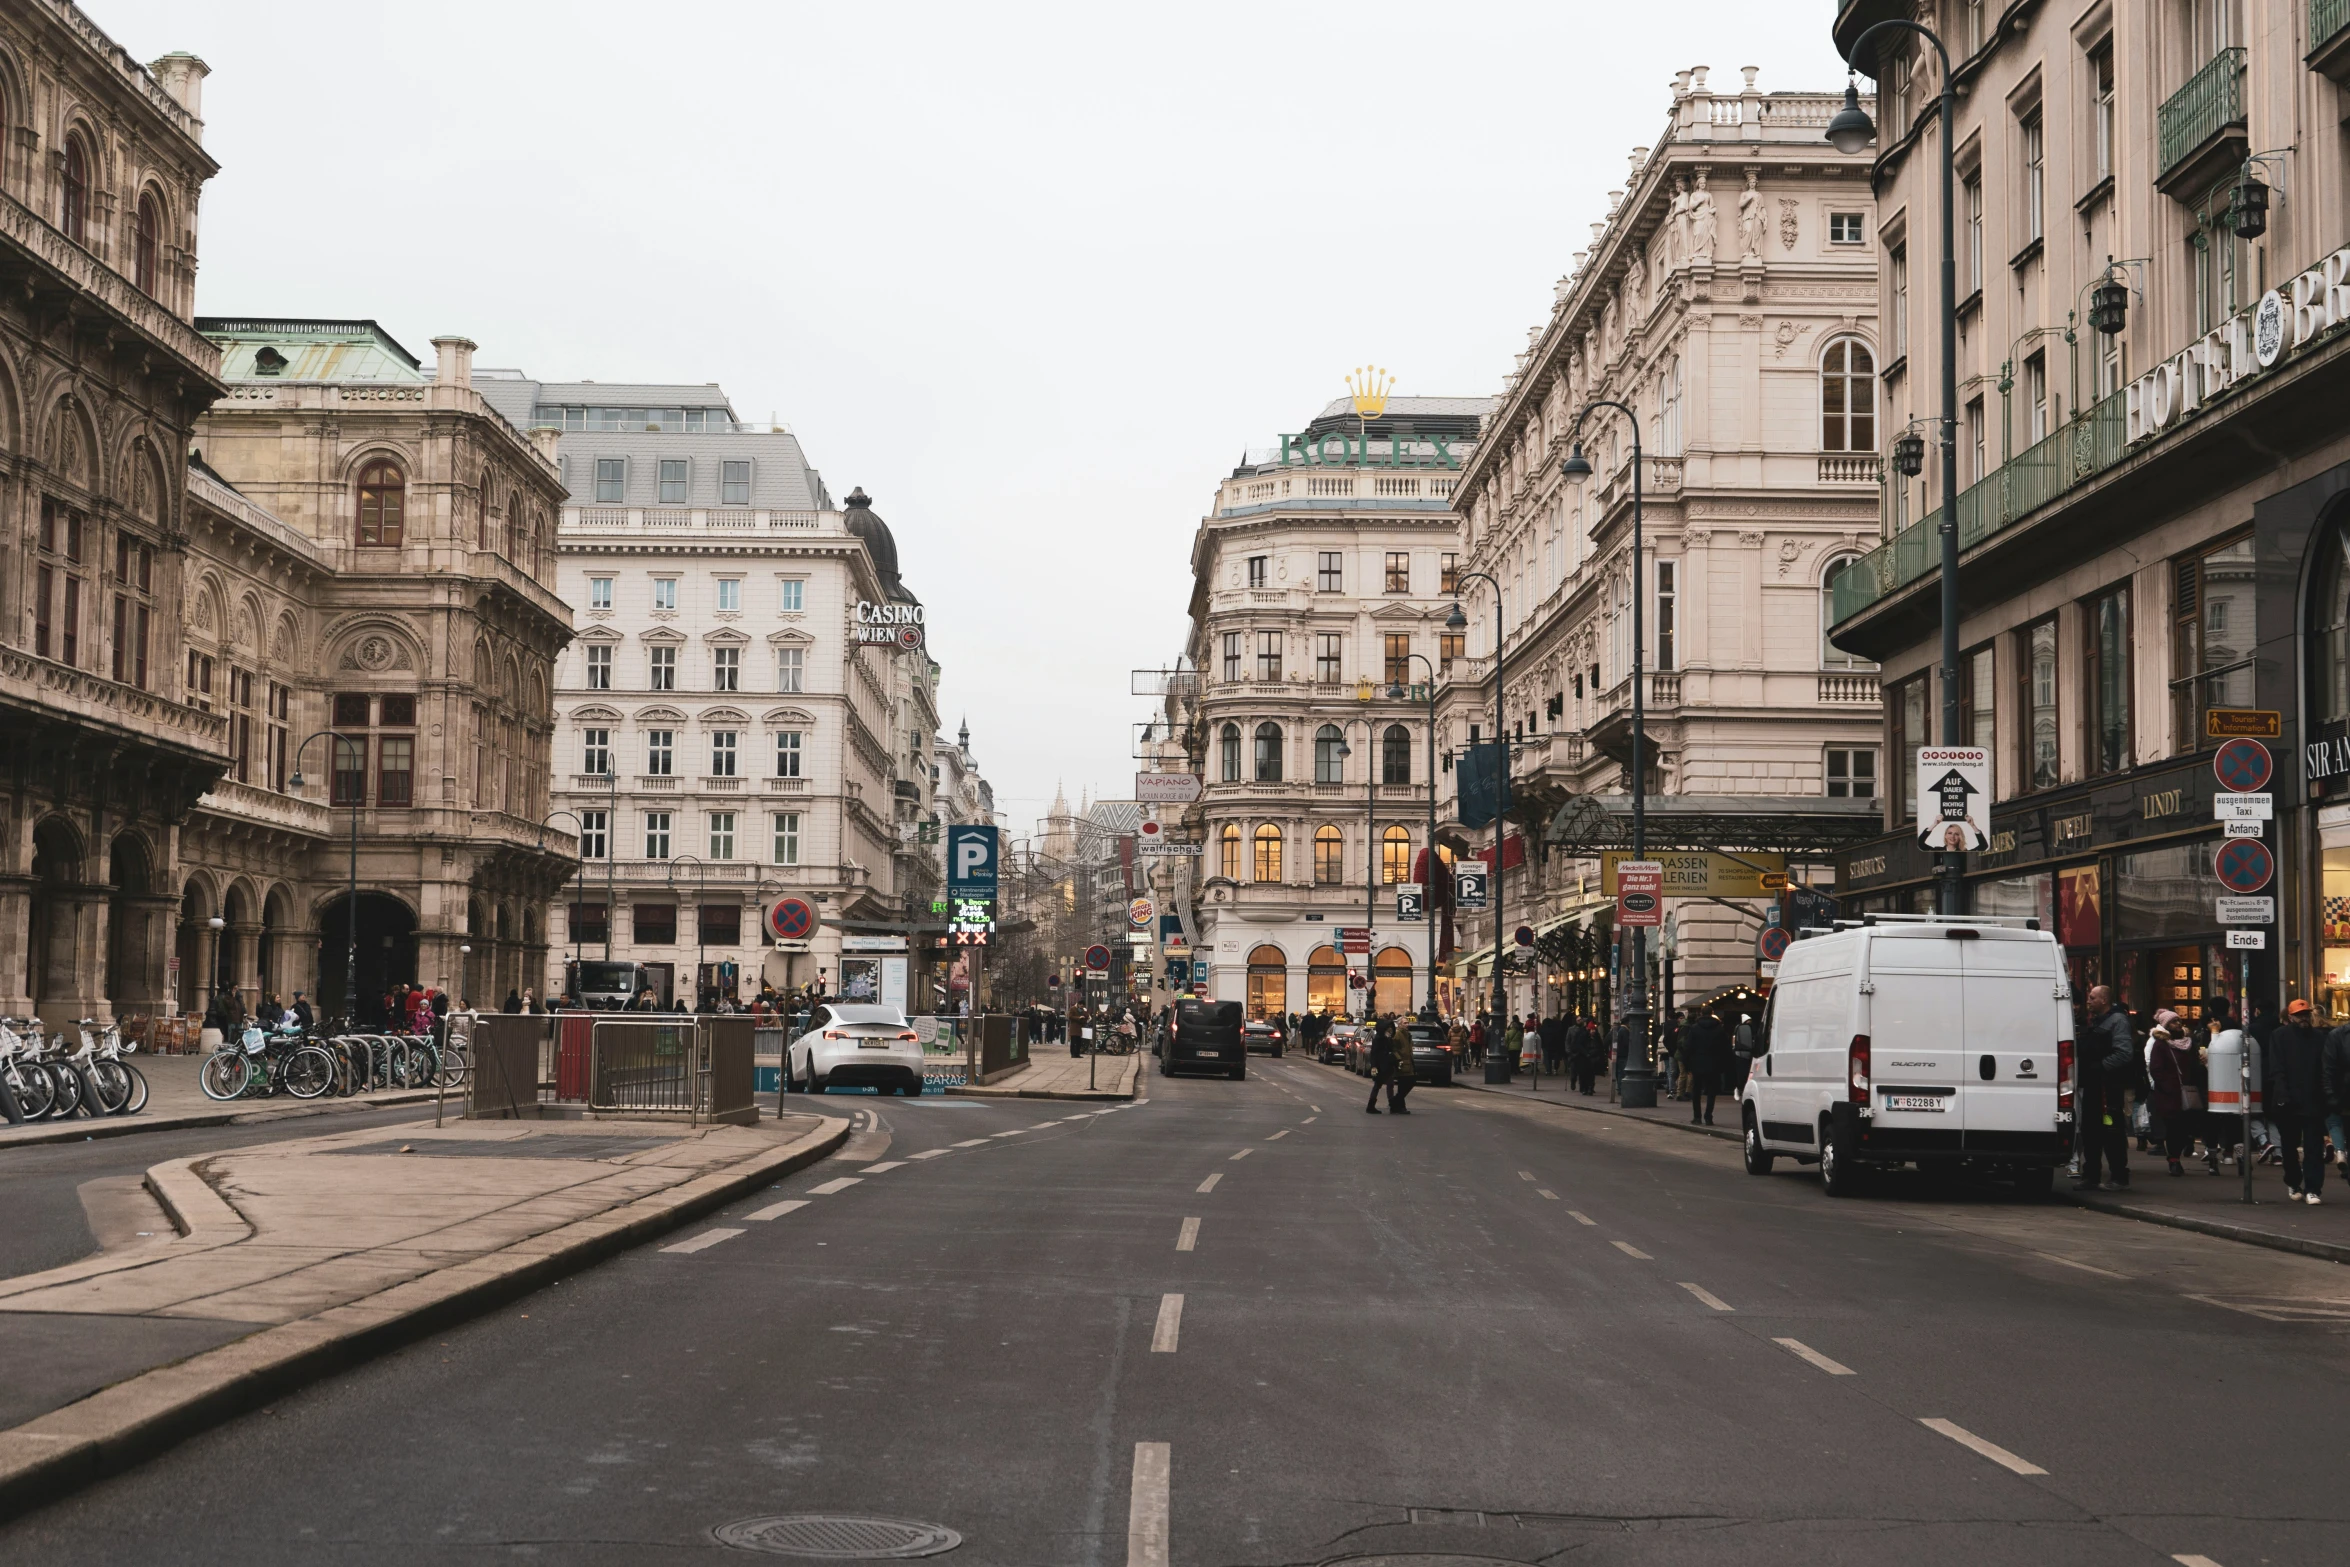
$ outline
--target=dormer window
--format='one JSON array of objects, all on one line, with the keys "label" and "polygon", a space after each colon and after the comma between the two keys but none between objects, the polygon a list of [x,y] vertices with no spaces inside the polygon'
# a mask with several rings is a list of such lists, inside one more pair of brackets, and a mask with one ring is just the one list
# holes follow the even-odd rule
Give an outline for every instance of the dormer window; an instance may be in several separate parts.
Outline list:
[{"label": "dormer window", "polygon": [[254,357],[254,370],[258,376],[280,376],[289,364],[288,358],[272,346],[264,344],[258,349]]}]

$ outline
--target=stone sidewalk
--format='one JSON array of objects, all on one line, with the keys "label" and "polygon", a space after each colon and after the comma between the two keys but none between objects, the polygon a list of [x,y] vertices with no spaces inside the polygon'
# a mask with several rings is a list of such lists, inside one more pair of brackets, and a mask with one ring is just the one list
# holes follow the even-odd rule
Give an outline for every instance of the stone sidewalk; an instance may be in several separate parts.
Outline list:
[{"label": "stone sidewalk", "polygon": [[[2132,1186],[2089,1193],[2070,1192],[2066,1173],[2057,1173],[2055,1198],[2097,1211],[2342,1263],[2350,1263],[2350,1183],[2337,1167],[2330,1172],[2320,1207],[2288,1202],[2281,1166],[2254,1166],[2253,1204],[2243,1203],[2241,1173],[2224,1161],[2216,1178],[2201,1160],[2185,1161],[2186,1175],[2171,1177],[2161,1153],[2136,1153],[2134,1138],[2128,1157]],[[1717,1102],[1715,1126],[1692,1125],[1687,1101],[1663,1100],[1655,1109],[1631,1110],[1610,1102],[1604,1077],[1591,1098],[1575,1094],[1565,1079],[1544,1075],[1538,1088],[1522,1073],[1509,1085],[1486,1085],[1475,1069],[1457,1080],[1458,1086],[1569,1109],[1670,1126],[1735,1141],[1741,1137],[1736,1100],[1726,1095]]]},{"label": "stone sidewalk", "polygon": [[[212,1100],[202,1092],[199,1081],[203,1054],[151,1055],[141,1052],[130,1058],[150,1083],[149,1104],[135,1115],[87,1117],[13,1124],[0,1119],[0,1148],[202,1127],[252,1123],[304,1116],[432,1102],[436,1091],[406,1089],[302,1101],[282,1095],[225,1102]],[[464,1096],[462,1088],[449,1089],[450,1115],[462,1114]]]},{"label": "stone sidewalk", "polygon": [[233,1413],[646,1240],[831,1152],[848,1136],[846,1119],[796,1113],[748,1127],[617,1121],[453,1122],[445,1128],[370,1128],[220,1152],[153,1166],[146,1184],[177,1232],[0,1284],[0,1463],[0,1517],[131,1462]]},{"label": "stone sidewalk", "polygon": [[1145,1054],[1068,1057],[1065,1046],[1033,1046],[1030,1065],[984,1086],[955,1085],[947,1090],[952,1095],[982,1097],[1015,1097],[1084,1100],[1106,1099],[1125,1100],[1134,1098],[1141,1073],[1152,1058]]}]

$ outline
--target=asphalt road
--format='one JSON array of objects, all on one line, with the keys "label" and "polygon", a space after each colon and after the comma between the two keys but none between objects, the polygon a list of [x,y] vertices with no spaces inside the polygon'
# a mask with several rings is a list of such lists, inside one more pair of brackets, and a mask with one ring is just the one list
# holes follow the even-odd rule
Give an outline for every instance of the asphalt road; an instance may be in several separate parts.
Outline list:
[{"label": "asphalt road", "polygon": [[82,1195],[84,1184],[105,1179],[134,1184],[153,1165],[223,1149],[432,1118],[432,1108],[411,1106],[372,1111],[338,1111],[242,1125],[226,1125],[0,1148],[0,1190],[7,1194],[8,1223],[0,1224],[0,1279],[67,1265],[95,1252],[100,1244],[90,1225]]},{"label": "asphalt road", "polygon": [[836,1099],[875,1120],[839,1155],[691,1229],[241,1420],[0,1531],[0,1562],[404,1563],[525,1559],[594,1564],[755,1559],[714,1540],[720,1525],[822,1512],[936,1523],[963,1536],[942,1562],[976,1564],[1581,1563],[2285,1563],[2343,1559],[2350,1526],[2341,1483],[2350,1284],[2334,1266],[2056,1206],[1911,1190],[1858,1203],[1829,1201],[1808,1172],[1747,1178],[1732,1144],[1462,1089],[1421,1091],[1410,1119],[1363,1116],[1360,1081],[1296,1059],[1254,1063],[1247,1083],[1148,1079],[1149,1102],[1095,1115],[1093,1105]]}]

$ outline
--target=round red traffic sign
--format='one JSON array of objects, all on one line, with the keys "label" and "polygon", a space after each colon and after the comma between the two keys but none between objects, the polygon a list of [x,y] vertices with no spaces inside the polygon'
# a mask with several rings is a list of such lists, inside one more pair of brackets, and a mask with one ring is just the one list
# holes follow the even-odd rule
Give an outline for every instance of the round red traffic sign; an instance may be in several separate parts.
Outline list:
[{"label": "round red traffic sign", "polygon": [[1085,954],[1085,966],[1091,971],[1107,971],[1110,966],[1111,956],[1109,948],[1105,945],[1097,943],[1088,947]]},{"label": "round red traffic sign", "polygon": [[796,941],[811,939],[816,929],[816,914],[810,904],[796,897],[783,897],[771,906],[766,917],[767,928],[772,939]]},{"label": "round red traffic sign", "polygon": [[2273,776],[2273,756],[2267,746],[2255,739],[2237,738],[2226,742],[2215,753],[2213,763],[2214,773],[2221,787],[2228,792],[2247,793],[2262,791]]},{"label": "round red traffic sign", "polygon": [[2215,855],[2215,874],[2220,883],[2232,893],[2246,895],[2257,893],[2269,884],[2274,872],[2274,858],[2264,843],[2254,839],[2231,839],[2221,844]]},{"label": "round red traffic sign", "polygon": [[1763,962],[1780,962],[1791,942],[1790,932],[1780,926],[1769,926],[1762,931],[1758,940],[1758,955]]}]

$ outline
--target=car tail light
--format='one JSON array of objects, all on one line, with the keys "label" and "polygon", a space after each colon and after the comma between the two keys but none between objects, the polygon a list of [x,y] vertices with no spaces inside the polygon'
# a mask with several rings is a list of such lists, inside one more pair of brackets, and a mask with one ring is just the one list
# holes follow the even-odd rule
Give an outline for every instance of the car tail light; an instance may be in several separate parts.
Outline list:
[{"label": "car tail light", "polygon": [[2075,1046],[2072,1040],[2059,1040],[2057,1047],[2058,1062],[2057,1083],[2060,1111],[2074,1108],[2075,1056]]},{"label": "car tail light", "polygon": [[1866,1035],[1854,1035],[1848,1048],[1848,1074],[1849,1098],[1853,1103],[1866,1105],[1870,1099],[1870,1038]]},{"label": "car tail light", "polygon": [[846,1037],[843,1033],[835,1030],[825,1030],[822,1037],[827,1040],[837,1040]]},{"label": "car tail light", "polygon": [[918,1034],[910,1030],[900,1031],[896,1037],[902,1041],[920,1042]]}]

